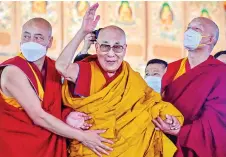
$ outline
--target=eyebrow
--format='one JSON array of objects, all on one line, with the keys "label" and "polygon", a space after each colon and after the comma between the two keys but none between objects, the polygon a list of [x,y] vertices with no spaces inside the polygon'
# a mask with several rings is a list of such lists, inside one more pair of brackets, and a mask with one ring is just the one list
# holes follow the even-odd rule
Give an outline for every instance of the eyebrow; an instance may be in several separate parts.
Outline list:
[{"label": "eyebrow", "polygon": [[39,33],[40,34],[33,34],[36,36],[43,36],[43,35]]},{"label": "eyebrow", "polygon": [[23,33],[29,34],[30,34],[30,33],[26,31]]},{"label": "eyebrow", "polygon": [[[113,44],[115,45],[120,45],[120,42],[116,42],[116,43]],[[107,43],[108,44],[110,42],[106,41],[101,42],[103,43]]]},{"label": "eyebrow", "polygon": [[103,41],[103,43],[108,43],[108,41]]}]

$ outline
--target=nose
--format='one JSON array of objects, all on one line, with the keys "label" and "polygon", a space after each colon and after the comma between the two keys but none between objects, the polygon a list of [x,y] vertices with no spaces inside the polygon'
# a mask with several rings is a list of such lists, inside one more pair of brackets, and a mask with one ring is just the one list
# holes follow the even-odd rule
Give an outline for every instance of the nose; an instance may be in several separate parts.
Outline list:
[{"label": "nose", "polygon": [[112,47],[108,53],[109,58],[110,57],[114,57],[115,55],[114,50],[113,52]]}]

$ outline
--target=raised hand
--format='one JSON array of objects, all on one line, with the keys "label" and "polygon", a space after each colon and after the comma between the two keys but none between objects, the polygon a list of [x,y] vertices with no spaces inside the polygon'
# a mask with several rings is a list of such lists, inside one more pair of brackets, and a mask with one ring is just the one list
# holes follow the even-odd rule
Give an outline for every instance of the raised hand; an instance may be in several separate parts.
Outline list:
[{"label": "raised hand", "polygon": [[95,17],[95,14],[97,9],[99,5],[100,4],[96,3],[90,7],[87,11],[84,17],[83,16],[83,20],[81,30],[86,33],[89,33],[94,30],[100,18],[100,16],[99,15]]}]

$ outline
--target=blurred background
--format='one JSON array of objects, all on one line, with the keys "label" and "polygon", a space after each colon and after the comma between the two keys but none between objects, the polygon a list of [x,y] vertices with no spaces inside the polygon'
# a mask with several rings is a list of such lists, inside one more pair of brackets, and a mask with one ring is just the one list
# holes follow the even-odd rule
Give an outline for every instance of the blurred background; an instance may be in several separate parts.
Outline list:
[{"label": "blurred background", "polygon": [[[127,51],[126,60],[130,62],[133,68],[143,74],[146,62],[150,59],[159,58],[171,62],[186,56],[187,54],[183,47],[183,34],[188,24],[193,18],[201,16],[209,18],[216,22],[220,30],[220,38],[215,48],[212,53],[216,53],[217,51],[226,49],[226,2],[209,1],[207,2],[198,2],[194,1],[190,2],[182,2],[176,1],[172,2],[164,1],[153,2],[137,1],[107,1],[103,2],[99,2],[98,14],[101,16],[97,29],[111,24],[119,26],[125,30],[127,37],[128,48]],[[96,1],[67,1],[63,2],[45,1],[26,1],[20,2],[0,1],[0,62],[1,62],[17,54],[20,50],[20,38],[22,25],[31,18],[36,17],[42,17],[46,19],[52,24],[54,41],[52,46],[47,55],[55,59],[61,52],[64,47],[71,39],[75,34],[81,25],[82,18],[86,12],[87,8]],[[94,45],[89,52],[95,53]],[[80,47],[81,50],[82,43]]]}]

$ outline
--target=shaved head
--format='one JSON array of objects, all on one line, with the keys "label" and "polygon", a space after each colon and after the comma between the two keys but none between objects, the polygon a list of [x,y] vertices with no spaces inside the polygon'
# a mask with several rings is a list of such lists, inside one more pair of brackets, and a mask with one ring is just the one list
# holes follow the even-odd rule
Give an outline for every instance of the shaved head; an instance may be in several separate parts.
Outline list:
[{"label": "shaved head", "polygon": [[112,38],[117,37],[118,39],[118,37],[122,38],[125,42],[126,44],[126,36],[124,30],[119,27],[114,25],[110,25],[110,26],[105,27],[101,29],[98,35],[98,38],[102,38],[101,37],[106,35],[110,33],[112,35],[108,37]]},{"label": "shaved head", "polygon": [[23,30],[27,28],[28,27],[39,27],[44,29],[48,31],[49,32],[49,36],[52,36],[52,27],[50,23],[46,20],[42,18],[33,18],[31,19],[24,24],[22,28]]},{"label": "shaved head", "polygon": [[201,25],[202,29],[203,29],[202,31],[204,35],[208,35],[213,36],[213,46],[215,46],[218,40],[219,36],[219,29],[216,23],[211,20],[211,19],[203,17],[198,17],[194,19],[193,19],[190,24],[195,23],[199,23],[197,24]]},{"label": "shaved head", "polygon": [[51,47],[53,39],[52,34],[52,27],[50,23],[46,20],[42,18],[32,18],[23,25],[22,29],[21,44],[28,42],[35,42],[40,44],[46,47],[47,47],[47,49]]}]

